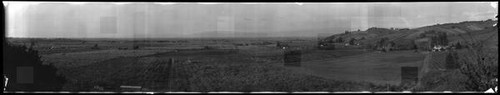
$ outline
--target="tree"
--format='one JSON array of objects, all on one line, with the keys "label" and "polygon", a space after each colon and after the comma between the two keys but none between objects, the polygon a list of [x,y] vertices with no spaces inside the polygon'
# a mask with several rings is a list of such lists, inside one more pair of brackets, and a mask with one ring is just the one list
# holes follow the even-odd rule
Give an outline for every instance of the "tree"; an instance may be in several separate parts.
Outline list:
[{"label": "tree", "polygon": [[460,43],[456,43],[455,45],[455,49],[461,49],[462,47],[462,45]]},{"label": "tree", "polygon": [[413,45],[412,48],[414,51],[414,52],[418,52],[418,48],[417,44],[413,42],[412,45]]},{"label": "tree", "polygon": [[[483,40],[475,39],[470,32],[465,33],[470,37],[465,37],[461,35],[458,36],[463,40],[461,45],[465,45],[466,49],[462,52],[460,52],[457,60],[460,66],[459,71],[466,76],[464,82],[466,90],[473,91],[484,91],[488,89],[493,87],[498,86],[498,82],[493,81],[492,79],[498,78],[498,51],[487,48],[485,42],[491,38],[498,35],[491,35]],[[498,28],[493,28],[492,29],[488,29],[485,31],[498,31]]]},{"label": "tree", "polygon": [[[62,75],[57,74],[57,69],[54,65],[50,64],[45,64],[41,61],[41,57],[38,53],[38,51],[32,48],[28,48],[22,44],[22,46],[10,44],[11,43],[4,42],[4,52],[3,71],[5,76],[10,79],[6,90],[9,91],[60,91],[62,87],[66,81]],[[18,70],[23,70],[19,67],[27,68],[31,68],[33,69],[23,72],[32,72],[33,76],[33,83],[18,83],[17,79],[18,75]]]},{"label": "tree", "polygon": [[438,35],[439,39],[439,44],[444,46],[448,45],[448,41],[449,42],[447,38],[447,34],[443,32],[439,32],[439,37]]},{"label": "tree", "polygon": [[446,68],[449,69],[458,68],[459,65],[458,64],[457,59],[458,61],[458,56],[457,52],[453,51],[449,51],[451,52],[448,52],[446,59]]},{"label": "tree", "polygon": [[93,48],[92,46],[91,49],[99,49],[98,44],[94,44]]},{"label": "tree", "polygon": [[356,40],[355,38],[351,38],[348,42],[350,45],[354,45]]},{"label": "tree", "polygon": [[385,45],[389,39],[390,38],[385,37],[383,38],[381,38],[378,42],[377,40],[376,47],[377,48],[381,47]]},{"label": "tree", "polygon": [[208,46],[204,46],[204,49],[208,50],[209,49],[214,49],[212,47]]},{"label": "tree", "polygon": [[396,45],[394,41],[390,41],[388,44],[388,46],[389,50],[393,50],[394,48],[395,46],[396,48]]},{"label": "tree", "polygon": [[30,44],[30,48],[33,48],[35,46],[36,42],[32,39],[31,38]]},{"label": "tree", "polygon": [[134,45],[133,49],[135,50],[139,49],[139,46],[138,45]]},{"label": "tree", "polygon": [[367,38],[363,37],[361,38],[359,39],[362,40],[366,39]]},{"label": "tree", "polygon": [[338,37],[335,42],[338,43],[343,43],[344,41],[342,37]]},{"label": "tree", "polygon": [[431,47],[441,45],[441,46],[445,46],[448,45],[448,41],[446,33],[442,32],[432,31],[427,31],[427,33],[434,35],[432,36],[431,37]]},{"label": "tree", "polygon": [[418,48],[416,44],[417,43],[412,43],[412,48],[411,49],[417,50]]}]

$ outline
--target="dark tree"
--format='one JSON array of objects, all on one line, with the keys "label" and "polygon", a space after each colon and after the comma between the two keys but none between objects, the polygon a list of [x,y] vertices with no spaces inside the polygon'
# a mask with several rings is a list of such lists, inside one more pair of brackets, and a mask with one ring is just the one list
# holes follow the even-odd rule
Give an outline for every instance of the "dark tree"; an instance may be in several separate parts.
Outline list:
[{"label": "dark tree", "polygon": [[367,38],[363,37],[361,38],[359,39],[362,40],[366,39]]},{"label": "dark tree", "polygon": [[451,51],[447,54],[446,59],[446,68],[448,69],[452,69],[457,68],[459,67],[459,63],[457,62],[458,58],[458,56],[457,52],[453,51]]},{"label": "dark tree", "polygon": [[448,41],[446,33],[442,32],[433,31],[429,31],[425,33],[427,33],[433,35],[429,38],[431,38],[431,47],[439,45],[444,46],[448,45],[448,42],[450,41]]},{"label": "dark tree", "polygon": [[139,46],[138,45],[134,45],[133,49],[135,50],[139,49]]},{"label": "dark tree", "polygon": [[205,47],[203,48],[209,50],[207,49],[212,49],[214,48],[207,46],[203,46]]},{"label": "dark tree", "polygon": [[381,38],[378,42],[377,40],[376,47],[381,47],[387,43],[389,39],[390,38],[385,37],[383,38]]},{"label": "dark tree", "polygon": [[338,37],[340,38],[337,38],[335,42],[337,43],[341,43],[345,41],[344,40],[342,37]]},{"label": "dark tree", "polygon": [[98,44],[94,44],[93,48],[92,46],[91,49],[99,49]]},{"label": "dark tree", "polygon": [[392,51],[393,47],[396,47],[396,43],[394,41],[390,41],[388,44]]},{"label": "dark tree", "polygon": [[415,44],[417,43],[412,43],[412,48],[411,49],[417,50],[418,48],[419,47]]},{"label": "dark tree", "polygon": [[33,48],[35,46],[36,42],[32,39],[30,42],[30,48]]},{"label": "dark tree", "polygon": [[[4,46],[3,50],[4,52],[3,69],[3,73],[9,80],[6,90],[11,91],[60,91],[63,85],[66,81],[65,78],[57,74],[57,68],[51,64],[42,64],[41,57],[38,53],[38,51],[32,48],[28,48],[25,46],[14,45],[6,42],[4,42]],[[18,73],[22,72],[27,72],[33,75],[26,75],[18,76]],[[26,77],[27,76],[32,76],[32,79],[17,79],[22,76]],[[32,82],[25,82],[30,80]]]},{"label": "dark tree", "polygon": [[446,33],[442,32],[438,32],[438,38],[439,40],[438,41],[439,45],[444,45],[444,46],[448,45],[448,41]]},{"label": "dark tree", "polygon": [[328,39],[328,43],[334,43],[333,39],[329,40]]},{"label": "dark tree", "polygon": [[462,47],[463,46],[459,43],[456,43],[455,46],[456,49],[461,49]]},{"label": "dark tree", "polygon": [[348,42],[350,45],[354,45],[356,40],[355,38],[351,38]]}]

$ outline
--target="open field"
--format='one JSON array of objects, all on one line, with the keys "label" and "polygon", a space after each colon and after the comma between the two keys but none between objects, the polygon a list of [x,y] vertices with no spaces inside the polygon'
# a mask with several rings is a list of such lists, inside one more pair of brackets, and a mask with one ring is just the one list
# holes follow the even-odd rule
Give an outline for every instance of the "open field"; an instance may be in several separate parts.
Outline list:
[{"label": "open field", "polygon": [[395,52],[382,53],[372,52],[355,55],[347,56],[343,56],[339,58],[326,58],[319,60],[304,61],[302,66],[298,68],[293,68],[299,72],[307,72],[307,73],[327,78],[340,80],[363,81],[369,81],[373,83],[380,84],[386,84],[399,85],[401,78],[401,67],[406,66],[410,66],[419,67],[422,63],[425,56],[423,54],[415,53],[412,51],[393,51]]},{"label": "open field", "polygon": [[[294,39],[260,39],[256,40],[248,39],[226,39],[206,40],[187,39],[176,41],[163,40],[139,41],[107,40],[109,41],[89,40],[83,44],[79,41],[67,42],[62,41],[58,42],[38,42],[34,47],[42,52],[41,56],[45,64],[53,64],[59,68],[59,73],[64,75],[68,81],[62,90],[81,91],[121,91],[120,86],[129,85],[142,87],[141,91],[367,91],[408,90],[400,84],[401,82],[401,67],[410,66],[422,68],[428,54],[408,50],[384,52],[379,52],[368,49],[347,47],[339,45],[336,50],[322,50],[314,48],[316,44],[314,39],[306,39],[298,41]],[[291,49],[301,50],[301,67],[284,66],[284,53],[291,50],[276,47],[276,41],[289,43]],[[425,80],[429,81],[431,76],[452,76],[456,73],[441,73],[431,72],[425,74]],[[171,57],[175,60],[172,66],[168,63]],[[98,44],[99,49],[91,49],[94,44]],[[139,46],[139,49],[132,49],[133,46]],[[48,47],[66,47],[48,49]],[[25,41],[17,44],[24,44],[29,43]],[[445,89],[441,86],[434,89]],[[243,43],[249,45],[235,45]],[[270,44],[261,44],[269,41]],[[443,60],[442,56],[436,59]],[[75,48],[73,50],[67,48]],[[456,79],[461,77],[453,77]]]},{"label": "open field", "polygon": [[[353,81],[336,79],[330,75],[320,75],[333,72],[327,68],[333,66],[333,64],[321,66],[320,64],[331,62],[345,58],[353,59],[349,57],[370,53],[370,51],[359,49],[322,50],[314,49],[314,40],[306,40],[300,41],[294,40],[277,40],[287,42],[294,48],[300,48],[302,52],[303,66],[304,69],[317,69],[318,75],[310,75],[294,69],[296,67],[287,67],[283,66],[283,57],[286,50],[276,47],[272,44],[275,40],[235,40],[233,43],[219,40],[195,41],[191,41],[175,44],[171,41],[164,41],[159,43],[154,41],[132,42],[89,41],[80,46],[81,49],[90,48],[94,44],[99,44],[99,49],[84,51],[62,51],[42,54],[42,60],[47,64],[53,64],[59,68],[59,73],[63,74],[69,81],[64,88],[66,90],[90,90],[95,91],[94,87],[102,87],[106,90],[120,90],[118,86],[127,85],[137,85],[146,88],[142,90],[161,91],[175,90],[180,91],[272,91],[349,91],[372,90],[387,90],[386,85],[379,86],[369,81]],[[42,48],[42,46],[61,47],[79,47],[75,44],[80,42],[60,42],[56,43],[55,42],[39,42],[34,48],[49,52],[58,50]],[[116,49],[122,47],[131,47],[136,44],[141,48],[135,50],[131,49],[124,50]],[[169,58],[175,58],[175,66],[168,66]],[[251,43],[247,46],[235,46],[234,43]],[[257,44],[263,42],[272,42],[269,44]],[[357,78],[354,76],[342,76],[344,77]],[[167,77],[173,74],[177,77]],[[359,76],[364,75],[361,71]],[[391,71],[397,73],[399,70]],[[212,47],[207,49],[206,46]]]},{"label": "open field", "polygon": [[50,54],[42,56],[42,60],[47,64],[55,64],[56,66],[71,67],[76,67],[90,64],[115,58],[121,57],[140,56],[149,55],[157,53],[170,52],[174,50],[96,50],[94,51],[75,52],[65,53],[60,53]]},{"label": "open field", "polygon": [[[266,62],[258,62],[254,60],[247,54],[243,54],[233,50],[190,50],[186,51],[181,51],[173,53],[163,53],[139,57],[131,57],[117,58],[69,70],[66,72],[73,72],[66,74],[72,81],[66,85],[65,89],[70,90],[94,90],[91,86],[101,86],[108,90],[114,91],[119,90],[118,86],[123,85],[134,85],[143,87],[148,91],[217,91],[363,91],[365,90],[378,91],[388,90],[383,86],[378,86],[368,82],[360,82],[340,81],[293,72],[288,69]],[[164,68],[169,68],[168,59],[173,58],[176,60],[172,72]],[[174,78],[169,77],[173,72]]]}]

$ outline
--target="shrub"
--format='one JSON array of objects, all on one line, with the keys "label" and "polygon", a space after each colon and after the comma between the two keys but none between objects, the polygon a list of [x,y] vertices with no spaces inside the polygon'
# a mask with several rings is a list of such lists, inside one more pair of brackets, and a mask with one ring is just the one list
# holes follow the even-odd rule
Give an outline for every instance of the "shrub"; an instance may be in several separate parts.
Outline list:
[{"label": "shrub", "polygon": [[456,51],[449,51],[446,57],[446,68],[449,69],[453,69],[458,68],[458,65],[459,67],[457,60],[455,59],[458,59],[458,55]]},{"label": "shrub", "polygon": [[91,49],[99,49],[98,44],[94,44],[93,48],[92,46]]},{"label": "shrub", "polygon": [[[498,51],[496,50],[492,50],[485,48],[485,44],[482,42],[484,42],[490,38],[498,35],[492,35],[484,40],[480,41],[473,38],[469,31],[468,33],[467,33],[470,39],[466,39],[465,37],[461,36],[460,37],[465,40],[466,45],[465,43],[466,48],[464,53],[460,55],[457,59],[457,62],[460,63],[461,67],[460,68],[460,72],[467,76],[466,87],[469,90],[480,91],[484,91],[497,85],[498,84],[491,80],[497,78],[498,78]],[[495,29],[491,31],[499,31]]]},{"label": "shrub", "polygon": [[132,48],[135,50],[139,49],[139,47],[140,46],[136,45]]},{"label": "shrub", "polygon": [[356,40],[355,38],[351,38],[348,42],[350,45],[354,45]]},{"label": "shrub", "polygon": [[345,40],[341,37],[337,38],[334,42],[339,43],[343,43]]},{"label": "shrub", "polygon": [[204,46],[203,50],[204,49],[209,50],[211,49],[215,49],[212,47],[208,46]]},{"label": "shrub", "polygon": [[494,83],[493,84],[491,80],[498,77],[498,53],[494,54],[487,52],[480,50],[482,49],[467,48],[468,51],[458,58],[458,62],[462,65],[460,69],[461,72],[468,77],[468,79],[466,83],[466,88],[470,90],[481,91],[483,91],[498,85]]}]

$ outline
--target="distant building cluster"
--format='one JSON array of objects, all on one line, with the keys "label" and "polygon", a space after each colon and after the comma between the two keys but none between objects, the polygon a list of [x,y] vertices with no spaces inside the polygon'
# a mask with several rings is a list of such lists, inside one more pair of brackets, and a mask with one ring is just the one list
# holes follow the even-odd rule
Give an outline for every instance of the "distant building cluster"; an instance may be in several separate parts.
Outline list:
[{"label": "distant building cluster", "polygon": [[446,46],[436,45],[438,46],[434,46],[431,51],[435,52],[440,51],[445,51],[450,48],[450,46]]}]

